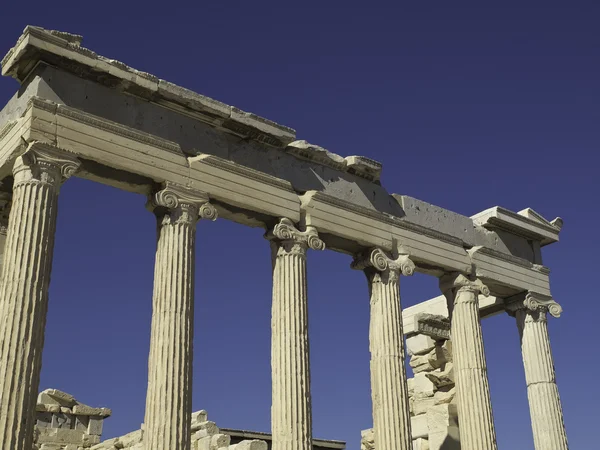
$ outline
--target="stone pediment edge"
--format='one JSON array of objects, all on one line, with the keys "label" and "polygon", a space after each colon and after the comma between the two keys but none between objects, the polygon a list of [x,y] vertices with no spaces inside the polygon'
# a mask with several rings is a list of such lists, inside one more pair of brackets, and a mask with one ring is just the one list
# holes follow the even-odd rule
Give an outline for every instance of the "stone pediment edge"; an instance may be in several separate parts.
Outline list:
[{"label": "stone pediment edge", "polygon": [[[331,153],[335,158],[343,160],[342,164],[336,164],[331,158],[327,158],[317,151],[300,151],[292,145],[296,139],[296,133],[293,129],[182,87],[159,78],[146,72],[137,70],[121,62],[104,57],[80,45],[82,40],[82,36],[31,26],[27,26],[15,45],[4,57],[1,62],[3,74],[16,76],[14,66],[32,48],[39,52],[52,55],[56,58],[63,58],[70,61],[62,70],[79,72],[73,68],[73,64],[80,64],[96,74],[103,73],[123,81],[123,88],[130,93],[147,99],[161,106],[179,111],[185,111],[200,120],[225,132],[273,146],[304,159],[372,181],[378,182],[382,164],[364,156],[348,156],[344,158],[338,155]],[[27,72],[31,72],[33,65],[28,66]],[[37,56],[39,62],[44,60],[42,56]],[[35,38],[30,43],[29,37]]]},{"label": "stone pediment edge", "polygon": [[497,206],[481,212],[471,217],[477,225],[485,227],[487,224],[508,230],[530,238],[533,233],[530,231],[526,231],[516,225],[507,223],[500,218],[493,215],[495,213],[503,214],[523,223],[531,226],[540,228],[548,232],[558,235],[562,231],[560,227],[554,225],[530,208],[527,208],[536,213],[534,214],[544,221],[539,220],[535,220],[520,214],[499,206]]},{"label": "stone pediment edge", "polygon": [[[278,147],[283,147],[295,139],[295,130],[267,119],[194,92],[161,79],[149,73],[137,70],[119,61],[110,59],[80,45],[82,37],[34,26],[27,26],[15,45],[4,57],[1,62],[3,75],[14,75],[14,66],[29,48],[33,48],[82,65],[94,72],[104,73],[123,80],[128,84],[137,86],[137,91],[143,90],[152,96],[169,100],[202,113],[206,113],[213,118],[218,117],[224,120],[223,127],[235,132],[250,127],[272,137],[272,139],[262,139],[256,135],[252,137]],[[30,36],[42,42],[30,42]]]}]

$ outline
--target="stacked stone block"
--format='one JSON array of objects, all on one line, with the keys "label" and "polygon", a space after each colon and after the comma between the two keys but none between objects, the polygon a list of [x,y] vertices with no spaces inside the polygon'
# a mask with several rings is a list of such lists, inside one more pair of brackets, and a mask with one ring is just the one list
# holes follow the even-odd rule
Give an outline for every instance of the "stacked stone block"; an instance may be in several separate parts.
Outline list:
[{"label": "stacked stone block", "polygon": [[[415,317],[417,324],[416,332],[406,336],[406,347],[410,358],[409,363],[415,376],[408,379],[413,450],[460,450],[460,444],[458,422],[458,415],[455,398],[454,368],[452,358],[452,343],[450,339],[450,323],[446,317],[422,313]],[[377,447],[372,429],[362,431],[361,450],[384,450]]]},{"label": "stacked stone block", "polygon": [[[230,444],[230,436],[222,433],[216,423],[208,420],[207,412],[203,409],[192,414],[191,421],[191,450],[267,450],[267,443],[261,440],[246,440],[236,444]],[[93,446],[91,450],[145,450],[143,441],[144,433],[143,424],[141,429],[123,436],[107,440],[97,445]]]},{"label": "stacked stone block", "polygon": [[106,408],[93,408],[79,402],[71,395],[55,389],[49,389],[39,393],[36,410],[35,448],[41,450],[80,450],[87,449],[100,442],[103,426],[103,420],[111,415],[111,410]]}]

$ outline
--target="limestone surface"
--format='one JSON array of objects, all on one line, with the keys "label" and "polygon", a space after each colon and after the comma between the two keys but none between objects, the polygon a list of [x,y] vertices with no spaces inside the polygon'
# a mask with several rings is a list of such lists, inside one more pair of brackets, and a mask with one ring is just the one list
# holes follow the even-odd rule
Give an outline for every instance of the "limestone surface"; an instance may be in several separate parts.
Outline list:
[{"label": "limestone surface", "polygon": [[34,438],[36,446],[41,450],[77,450],[88,449],[100,442],[104,420],[111,415],[111,410],[107,408],[96,408],[80,403],[71,395],[55,389],[48,389],[41,392],[38,396],[36,408],[36,420]]}]

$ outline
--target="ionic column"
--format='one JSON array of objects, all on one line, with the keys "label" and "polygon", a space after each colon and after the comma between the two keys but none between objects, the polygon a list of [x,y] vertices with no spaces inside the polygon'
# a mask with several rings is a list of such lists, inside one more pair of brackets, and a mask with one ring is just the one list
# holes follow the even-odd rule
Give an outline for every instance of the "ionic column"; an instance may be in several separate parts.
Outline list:
[{"label": "ionic column", "polygon": [[378,248],[356,258],[352,265],[353,269],[364,270],[369,283],[370,297],[370,346],[371,360],[370,364],[374,433],[374,441],[377,449],[396,450],[412,450],[412,441],[409,398],[405,365],[404,339],[399,287],[400,274],[413,275],[415,265],[407,255],[401,255],[397,258],[391,258]]},{"label": "ionic column", "polygon": [[156,253],[152,319],[144,434],[144,450],[189,450],[191,443],[192,383],[194,296],[195,232],[198,218],[215,220],[218,214],[206,195],[184,187],[167,183],[164,188],[149,199],[149,207],[156,213],[158,229],[158,241]]},{"label": "ionic column", "polygon": [[312,424],[309,353],[307,289],[306,272],[306,249],[323,250],[325,245],[314,228],[308,226],[306,231],[299,231],[289,219],[283,218],[266,237],[271,240],[273,268],[272,341],[271,363],[272,367],[272,407],[271,411],[273,450],[312,450]]},{"label": "ionic column", "polygon": [[521,339],[521,347],[526,379],[534,441],[535,450],[567,450],[568,446],[562,408],[557,385],[547,325],[547,312],[555,317],[559,317],[562,311],[562,307],[550,297],[530,292],[525,297],[507,304],[507,312],[516,317],[517,325]]},{"label": "ionic column", "polygon": [[497,446],[488,379],[482,332],[480,322],[478,299],[478,294],[489,295],[489,289],[478,279],[472,279],[462,274],[447,274],[440,279],[440,288],[449,300],[449,309],[451,313],[451,329],[459,425],[461,448],[465,450],[496,450]]},{"label": "ionic column", "polygon": [[8,450],[31,450],[33,446],[36,403],[40,377],[45,328],[57,211],[58,196],[61,183],[79,168],[79,163],[76,159],[49,146],[34,144],[21,156],[17,158],[13,170],[14,179],[12,205],[9,218],[0,281],[0,448]]},{"label": "ionic column", "polygon": [[4,192],[0,192],[0,274],[4,258],[4,251],[8,229],[8,223],[9,217],[12,201],[12,193],[6,192],[2,191]]}]

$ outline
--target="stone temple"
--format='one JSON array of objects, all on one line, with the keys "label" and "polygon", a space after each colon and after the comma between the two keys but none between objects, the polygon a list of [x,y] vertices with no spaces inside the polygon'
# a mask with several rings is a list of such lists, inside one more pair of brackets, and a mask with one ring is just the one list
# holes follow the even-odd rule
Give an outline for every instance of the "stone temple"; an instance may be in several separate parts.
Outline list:
[{"label": "stone temple", "polygon": [[[497,448],[480,320],[497,313],[513,316],[520,336],[535,450],[568,449],[547,327],[547,316],[559,317],[562,310],[550,292],[549,270],[542,262],[542,247],[558,241],[562,220],[548,220],[529,208],[516,212],[495,206],[469,218],[408,196],[388,192],[379,180],[382,164],[363,156],[341,156],[297,138],[294,130],[191,91],[83,48],[81,36],[29,26],[2,60],[2,74],[16,79],[21,87],[0,112],[0,274],[0,450],[113,449],[177,450],[250,449],[296,450],[346,448],[342,442],[313,440],[307,314],[306,252],[337,251],[353,257],[352,269],[365,272],[370,299],[370,361],[373,423],[364,425],[361,446],[370,450],[442,449],[489,450]],[[71,177],[81,177],[145,196],[157,220],[156,256],[146,410],[142,428],[126,436],[101,442],[102,424],[111,410],[87,406],[63,391],[49,390],[38,393],[60,186]],[[203,411],[191,411],[194,244],[197,221],[219,219],[263,228],[272,252],[272,435],[218,428]],[[440,296],[402,311],[399,288],[401,279],[417,271],[439,279]],[[405,364],[406,351],[415,377],[407,379]]]}]

